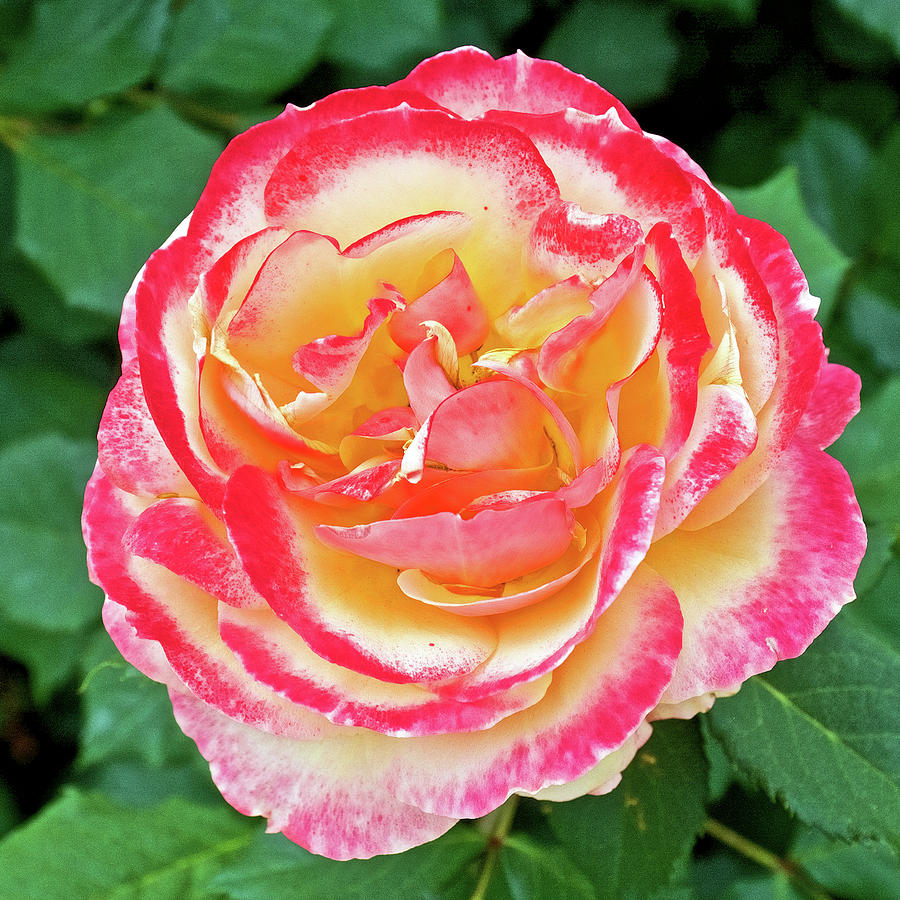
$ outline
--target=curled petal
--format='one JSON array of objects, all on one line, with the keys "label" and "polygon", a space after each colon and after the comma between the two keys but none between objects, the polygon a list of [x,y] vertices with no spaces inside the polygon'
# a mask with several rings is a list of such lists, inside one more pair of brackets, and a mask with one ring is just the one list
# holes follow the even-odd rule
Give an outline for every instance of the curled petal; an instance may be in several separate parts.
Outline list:
[{"label": "curled petal", "polygon": [[428,608],[404,595],[396,585],[396,571],[382,564],[346,554],[326,546],[314,535],[314,527],[322,522],[328,508],[280,491],[273,478],[248,465],[231,476],[226,495],[225,519],[230,539],[253,585],[279,617],[285,620],[306,642],[316,654],[333,663],[391,683],[430,682],[458,676],[471,671],[488,657],[496,644],[493,628],[477,620],[464,621],[456,616]]},{"label": "curled petal", "polygon": [[132,493],[151,496],[169,492],[184,493],[192,491],[190,486],[161,437],[148,409],[141,382],[137,359],[123,366],[123,372],[107,401],[100,424],[98,438],[98,452],[100,464],[106,474],[119,487]]},{"label": "curled petal", "polygon": [[420,517],[385,520],[366,525],[343,527],[320,525],[314,531],[321,541],[335,548],[400,569],[421,569],[437,580],[486,588],[510,580],[551,563],[563,553],[572,539],[573,518],[563,502],[553,498],[540,498],[501,510],[485,509],[467,520],[448,511]]},{"label": "curled petal", "polygon": [[209,593],[230,606],[256,608],[265,605],[250,583],[226,537],[224,527],[198,502],[182,498],[167,498],[159,500],[142,512],[124,536],[124,545],[130,552],[159,564]]},{"label": "curled petal", "polygon": [[702,388],[693,427],[684,444],[668,463],[655,534],[657,540],[678,526],[705,495],[735,469],[738,464],[752,452],[758,440],[756,421],[742,388],[732,385],[711,384]]},{"label": "curled petal", "polygon": [[476,118],[487,110],[517,110],[535,114],[548,113],[571,107],[595,115],[600,115],[615,107],[623,122],[636,129],[638,125],[625,107],[613,96],[595,83],[555,62],[531,58],[521,52],[495,60],[487,53],[474,47],[463,47],[439,54],[419,64],[412,73],[392,87],[415,89],[436,100],[447,108],[467,118]]},{"label": "curled petal", "polygon": [[268,610],[250,612],[222,607],[219,616],[219,629],[225,643],[238,657],[250,675],[287,699],[323,716],[336,725],[367,728],[383,734],[404,737],[481,730],[540,701],[547,689],[550,677],[470,704],[440,696],[417,684],[391,684],[352,671],[324,660],[312,652],[300,636]]},{"label": "curled petal", "polygon": [[662,575],[679,596],[685,620],[684,648],[673,683],[667,690],[663,702],[674,703],[711,691],[731,690],[751,676],[771,668],[778,660],[798,656],[834,616],[840,607],[854,597],[852,582],[865,547],[865,531],[849,479],[839,463],[818,449],[798,444],[787,451],[761,487],[724,519],[697,531],[676,530],[652,546],[646,562]]},{"label": "curled petal", "polygon": [[416,299],[409,302],[406,308],[395,314],[390,321],[389,330],[391,337],[397,345],[407,352],[412,352],[426,335],[425,321],[437,321],[446,328],[452,337],[460,356],[467,354],[481,346],[489,332],[490,322],[459,257],[451,250],[452,265],[448,274],[433,287]]},{"label": "curled petal", "polygon": [[533,265],[539,270],[560,279],[577,273],[591,282],[610,275],[625,256],[632,252],[644,236],[639,223],[625,215],[614,213],[600,214],[585,212],[576,204],[566,201],[550,207],[538,217],[530,237],[530,249]]}]

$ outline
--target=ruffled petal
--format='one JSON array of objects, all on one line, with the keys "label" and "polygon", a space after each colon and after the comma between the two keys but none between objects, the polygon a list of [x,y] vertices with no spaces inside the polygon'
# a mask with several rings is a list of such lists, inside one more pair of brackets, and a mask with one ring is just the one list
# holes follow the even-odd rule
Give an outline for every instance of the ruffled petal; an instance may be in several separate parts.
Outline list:
[{"label": "ruffled petal", "polygon": [[430,609],[403,594],[396,584],[396,569],[331,549],[316,538],[312,529],[330,516],[337,519],[343,513],[282,492],[273,479],[254,467],[245,467],[230,478],[226,499],[225,518],[229,536],[253,585],[279,617],[283,618],[321,658],[355,671],[393,683],[432,682],[469,673],[489,656],[497,642],[492,626],[478,620],[464,620],[440,610]]},{"label": "ruffled petal", "polygon": [[674,703],[708,692],[733,689],[752,675],[768,670],[779,660],[800,655],[844,604],[854,597],[852,582],[865,548],[865,531],[849,479],[840,464],[822,451],[798,444],[785,453],[766,481],[727,518],[692,533],[680,528],[652,546],[646,561],[672,585],[680,601],[685,620],[684,650],[663,702]]},{"label": "ruffled petal", "polygon": [[487,53],[474,47],[462,47],[435,56],[422,62],[404,79],[394,84],[396,88],[409,88],[422,92],[454,112],[467,118],[476,118],[487,110],[515,110],[538,114],[552,112],[570,107],[599,116],[614,107],[623,121],[636,130],[638,125],[626,108],[613,96],[593,82],[555,62],[531,58],[521,52],[495,60]]}]

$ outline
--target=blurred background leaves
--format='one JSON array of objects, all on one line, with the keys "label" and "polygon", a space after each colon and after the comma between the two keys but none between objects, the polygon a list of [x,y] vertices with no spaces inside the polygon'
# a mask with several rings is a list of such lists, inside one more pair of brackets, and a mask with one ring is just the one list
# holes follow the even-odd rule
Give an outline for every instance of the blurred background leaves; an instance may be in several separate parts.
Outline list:
[{"label": "blurred background leaves", "polygon": [[[842,897],[863,900],[900,897],[897,709],[900,639],[900,460],[896,430],[900,415],[900,6],[892,0],[671,0],[510,0],[495,4],[423,0],[0,0],[0,636],[0,836],[0,898],[372,896],[377,897],[636,897],[685,898]],[[767,219],[789,237],[822,305],[820,314],[832,360],[850,365],[863,375],[863,409],[833,450],[854,477],[871,544],[856,585],[860,596],[801,660],[780,664],[698,722],[661,723],[615,793],[560,806],[523,801],[493,843],[470,824],[404,856],[343,865],[320,860],[227,809],[211,784],[206,766],[172,720],[166,691],[123,663],[99,624],[100,592],[87,581],[79,525],[81,493],[94,461],[96,425],[119,364],[114,332],[122,298],[143,262],[190,210],[218,153],[230,137],[292,102],[303,105],[337,89],[394,81],[425,56],[469,42],[498,55],[517,50],[558,60],[616,92],[646,128],[683,145],[745,214]]]}]

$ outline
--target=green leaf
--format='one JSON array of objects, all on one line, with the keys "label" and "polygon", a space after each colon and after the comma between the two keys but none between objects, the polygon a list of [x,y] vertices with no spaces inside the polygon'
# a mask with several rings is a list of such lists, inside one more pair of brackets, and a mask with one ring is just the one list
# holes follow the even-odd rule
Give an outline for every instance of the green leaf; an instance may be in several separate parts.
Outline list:
[{"label": "green leaf", "polygon": [[168,0],[43,0],[36,4],[32,27],[17,44],[0,76],[0,109],[21,113],[46,113],[63,108],[80,106],[94,98],[119,92],[144,80],[150,74],[161,45],[167,19]]},{"label": "green leaf", "polygon": [[99,590],[88,582],[85,564],[85,552],[79,525],[84,486],[96,458],[96,449],[92,443],[76,441],[49,434],[11,444],[0,450],[0,544],[4,549],[4,560],[0,575],[0,614],[8,620],[48,630],[79,630],[97,618],[102,598]]},{"label": "green leaf", "polygon": [[[12,310],[22,327],[36,336],[52,342],[71,346],[101,339],[111,342],[115,339],[115,328],[110,316],[83,309],[77,309],[67,306],[61,294],[36,266],[20,252],[11,249],[0,258],[0,300]],[[42,359],[47,363],[46,347]]]},{"label": "green leaf", "polygon": [[624,0],[602,3],[586,0],[572,7],[551,32],[541,49],[540,55],[553,59],[594,80],[629,106],[638,106],[660,97],[666,90],[679,53],[669,30],[669,11],[664,4],[645,4]]},{"label": "green leaf", "polygon": [[695,723],[671,720],[654,723],[653,736],[623,773],[622,782],[612,793],[599,797],[585,797],[565,803],[549,804],[546,813],[553,832],[590,879],[601,897],[644,898],[668,883],[676,863],[689,851],[704,819],[707,787],[707,766]]},{"label": "green leaf", "polygon": [[800,831],[791,848],[790,857],[828,891],[847,900],[896,900],[900,895],[900,867],[896,856],[887,846],[874,842],[848,843],[830,838],[815,829],[805,828]]},{"label": "green leaf", "polygon": [[823,300],[818,315],[819,322],[828,322],[834,308],[838,287],[846,272],[850,262],[808,216],[800,190],[796,168],[787,167],[766,182],[753,188],[721,188],[740,213],[769,223],[788,239],[800,265],[809,280],[811,292]]},{"label": "green leaf", "polygon": [[219,149],[219,142],[179,119],[169,108],[160,105],[139,113],[110,117],[95,127],[67,135],[33,135],[17,145],[19,184],[19,246],[73,306],[117,316],[125,293],[140,266],[193,207]]},{"label": "green leaf", "polygon": [[900,309],[889,301],[881,294],[862,284],[854,287],[847,299],[847,318],[851,334],[859,343],[868,348],[877,364],[882,368],[896,371],[900,370],[900,342],[897,338],[900,333]]},{"label": "green leaf", "polygon": [[329,5],[318,0],[190,0],[177,14],[170,30],[160,81],[166,87],[182,92],[221,96],[246,102],[269,98],[300,80],[316,61],[322,39],[334,16]]},{"label": "green leaf", "polygon": [[469,877],[463,870],[484,850],[485,838],[470,826],[456,826],[449,833],[435,841],[400,854],[343,862],[337,862],[312,855],[280,835],[262,835],[233,859],[228,868],[217,875],[210,884],[211,889],[235,900],[315,900],[326,897],[355,898],[374,898],[389,897],[393,900],[413,900],[442,894],[442,887]]},{"label": "green leaf", "polygon": [[516,900],[532,900],[536,898],[549,898],[564,897],[573,900],[591,900],[595,895],[590,882],[573,864],[566,854],[559,849],[541,844],[524,834],[512,834],[505,839],[500,855],[502,869],[510,895]]},{"label": "green leaf", "polygon": [[139,760],[153,766],[191,759],[196,752],[193,744],[180,730],[175,722],[166,687],[149,679],[123,660],[107,635],[101,632],[93,642],[90,652],[84,656],[82,670],[87,673],[82,695],[82,720],[81,743],[77,762],[82,768],[116,758]]},{"label": "green leaf", "polygon": [[0,348],[0,445],[22,438],[52,431],[71,437],[94,439],[107,392],[94,381],[73,369],[63,357],[52,354],[52,345],[44,345],[44,362],[39,364],[30,356],[30,347],[23,342],[16,342],[12,346]]},{"label": "green leaf", "polygon": [[248,819],[242,819],[224,806],[217,809],[198,806],[173,798],[152,809],[137,811],[71,789],[0,843],[0,898],[39,897],[43,900],[80,900],[84,898],[152,898],[158,900],[210,897],[204,889],[210,877],[251,841],[257,826]]},{"label": "green leaf", "polygon": [[900,6],[893,0],[835,0],[835,2],[846,14],[878,36],[888,39],[892,44],[896,55],[900,58]]},{"label": "green leaf", "polygon": [[30,691],[37,706],[45,706],[57,691],[74,681],[78,664],[89,640],[87,633],[47,629],[15,622],[0,614],[0,652],[22,663],[28,670]]},{"label": "green leaf", "polygon": [[900,524],[900,512],[895,501],[900,494],[900,454],[894,432],[896,424],[900,419],[900,376],[896,376],[885,384],[875,396],[866,399],[859,414],[849,423],[842,436],[831,448],[831,453],[844,464],[852,479],[866,521],[882,521],[892,525]]},{"label": "green leaf", "polygon": [[865,185],[872,158],[871,149],[857,130],[845,122],[811,113],[797,138],[784,149],[785,161],[797,167],[799,182],[805,204],[812,218],[822,226],[838,247],[854,257],[862,250],[871,235],[865,191]]},{"label": "green leaf", "polygon": [[728,16],[744,25],[752,25],[756,20],[760,0],[681,0],[680,5],[699,13]]},{"label": "green leaf", "polygon": [[747,681],[735,697],[717,701],[709,715],[710,725],[734,763],[762,785],[771,797],[779,797],[798,817],[834,836],[848,838],[873,837],[900,842],[900,658],[883,645],[859,631],[847,620],[839,617],[801,658],[780,663],[770,672]]},{"label": "green leaf", "polygon": [[331,4],[335,14],[334,26],[327,35],[324,54],[328,59],[351,70],[384,71],[392,77],[401,77],[427,53],[440,49],[442,10],[440,0],[334,0]]},{"label": "green leaf", "polygon": [[900,605],[897,601],[900,596],[900,559],[894,557],[885,566],[877,583],[846,609],[846,615],[900,655]]}]

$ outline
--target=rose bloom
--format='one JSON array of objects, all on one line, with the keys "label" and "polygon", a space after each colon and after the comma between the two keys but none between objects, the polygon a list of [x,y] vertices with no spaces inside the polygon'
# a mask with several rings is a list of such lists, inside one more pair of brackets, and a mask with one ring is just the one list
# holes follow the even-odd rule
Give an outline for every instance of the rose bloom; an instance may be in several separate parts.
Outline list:
[{"label": "rose bloom", "polygon": [[99,464],[87,488],[84,525],[92,577],[107,593],[103,620],[124,657],[168,687],[178,723],[196,742],[227,802],[316,853],[343,859],[399,851],[438,837],[461,818],[485,816],[514,793],[556,800],[610,791],[658,718],[690,717],[752,676],[802,652],[847,600],[866,539],[845,470],[824,452],[858,408],[858,377],[827,360],[807,283],[785,239],[766,224],[740,215],[680,148],[642,130],[622,105],[599,86],[555,63],[464,48],[427,60],[396,85],[340,92],[252,128],[227,146],[186,224],[145,264],[125,302],[119,333],[124,365],[99,427]]}]

